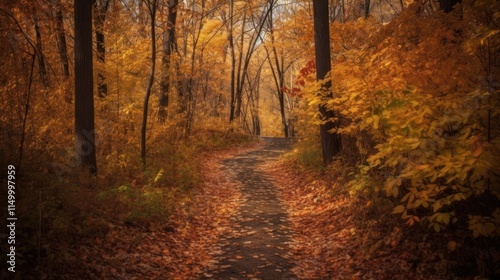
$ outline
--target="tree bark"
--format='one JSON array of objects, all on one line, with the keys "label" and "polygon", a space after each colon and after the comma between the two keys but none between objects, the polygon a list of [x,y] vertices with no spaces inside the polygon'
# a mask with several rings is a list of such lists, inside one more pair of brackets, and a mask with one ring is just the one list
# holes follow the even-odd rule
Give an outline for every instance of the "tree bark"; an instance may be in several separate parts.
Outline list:
[{"label": "tree bark", "polygon": [[369,17],[370,11],[370,0],[365,0],[364,3],[364,17],[367,18]]},{"label": "tree bark", "polygon": [[143,168],[145,168],[146,164],[146,138],[147,124],[148,112],[149,100],[151,93],[152,88],[154,81],[155,68],[156,62],[156,37],[155,22],[157,7],[157,0],[149,0],[147,3],[150,16],[151,40],[152,53],[151,54],[151,68],[149,80],[146,91],[143,108],[143,116],[141,132],[141,157]]},{"label": "tree bark", "polygon": [[178,4],[178,0],[169,0],[168,12],[167,21],[167,29],[163,36],[162,59],[162,74],[160,84],[159,107],[159,123],[165,123],[167,116],[166,108],[169,104],[169,93],[171,80],[172,78],[170,74],[171,62],[171,56],[177,49],[175,29],[176,29],[177,8]]},{"label": "tree bark", "polygon": [[235,94],[236,104],[234,115],[235,119],[239,117],[241,113],[242,99],[243,92],[244,76],[241,75],[242,71],[243,54],[245,37],[244,35],[245,33],[245,29],[247,16],[245,11],[243,17],[243,21],[241,27],[240,47],[239,54],[238,65],[236,75],[236,90]]},{"label": "tree bark", "polygon": [[283,90],[284,86],[284,65],[283,61],[280,63],[277,57],[277,53],[274,45],[274,41],[273,36],[271,30],[272,54],[274,55],[274,59],[275,65],[273,65],[270,53],[266,46],[265,48],[267,56],[268,61],[270,66],[277,93],[280,109],[280,114],[285,138],[289,138],[289,133],[288,124],[286,119],[285,102],[285,96]]},{"label": "tree bark", "polygon": [[36,45],[38,62],[39,68],[39,72],[41,81],[46,89],[49,85],[49,80],[46,68],[45,62],[45,58],[43,54],[43,47],[40,29],[38,19],[36,15],[34,13],[34,23],[36,38]]},{"label": "tree bark", "polygon": [[[97,60],[103,67],[105,62],[105,57],[106,51],[105,44],[104,25],[109,4],[110,0],[103,1],[93,0],[94,6],[94,23],[95,27],[96,47],[97,52],[96,55]],[[105,75],[100,69],[97,74],[98,82],[97,88],[98,90],[98,97],[103,98],[107,96],[108,92],[108,88]]]},{"label": "tree bark", "polygon": [[68,79],[70,74],[69,71],[69,60],[68,56],[66,39],[64,27],[63,18],[62,7],[61,0],[55,0],[56,16],[56,23],[57,41],[58,51],[61,63],[61,67],[64,80]]},{"label": "tree bark", "polygon": [[78,163],[93,174],[97,174],[94,117],[93,88],[92,41],[92,2],[87,0],[74,0],[75,39],[75,102],[75,153]]},{"label": "tree bark", "polygon": [[231,66],[230,89],[230,116],[229,121],[230,123],[234,120],[235,116],[235,61],[234,38],[233,36],[234,12],[233,10],[234,6],[233,0],[229,0],[229,33],[228,37],[229,43],[229,47],[231,51]]},{"label": "tree bark", "polygon": [[[330,43],[329,32],[328,9],[328,2],[324,0],[313,0],[314,26],[315,47],[317,79],[321,80],[325,79],[326,75],[330,72],[331,68]],[[320,132],[323,160],[324,164],[326,165],[332,162],[334,156],[340,152],[340,135],[336,133],[331,133],[330,130],[336,128],[337,124],[332,121],[335,116],[333,111],[327,109],[325,105],[320,105],[319,109],[323,124],[320,125]],[[332,98],[333,96],[331,89],[331,81],[322,84],[322,90],[326,92],[323,96],[326,98]]]}]

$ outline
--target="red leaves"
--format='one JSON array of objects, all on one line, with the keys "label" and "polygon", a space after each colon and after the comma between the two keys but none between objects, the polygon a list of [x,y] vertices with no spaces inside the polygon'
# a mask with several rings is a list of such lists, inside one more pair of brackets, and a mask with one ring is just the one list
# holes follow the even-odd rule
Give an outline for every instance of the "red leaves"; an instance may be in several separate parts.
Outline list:
[{"label": "red leaves", "polygon": [[306,63],[306,65],[299,71],[299,75],[295,78],[294,84],[295,86],[291,88],[289,88],[285,86],[281,88],[281,91],[287,94],[292,97],[302,97],[303,94],[302,89],[308,83],[315,81],[316,79],[315,75],[316,71],[315,63],[312,59]]},{"label": "red leaves", "polygon": [[300,71],[300,76],[298,77],[302,76],[304,77],[314,73],[316,72],[316,66],[314,60],[309,60],[306,64]]},{"label": "red leaves", "polygon": [[282,87],[281,90],[283,92],[287,94],[292,97],[299,96],[297,97],[302,97],[301,90],[300,88],[294,87],[290,89],[286,87]]}]

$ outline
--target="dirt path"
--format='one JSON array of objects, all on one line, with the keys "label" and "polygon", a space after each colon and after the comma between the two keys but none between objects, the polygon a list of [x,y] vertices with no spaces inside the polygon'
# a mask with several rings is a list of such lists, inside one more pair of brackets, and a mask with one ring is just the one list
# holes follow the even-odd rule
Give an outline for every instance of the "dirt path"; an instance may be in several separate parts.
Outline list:
[{"label": "dirt path", "polygon": [[291,143],[287,139],[273,138],[263,138],[265,144],[261,149],[245,153],[223,161],[224,172],[232,180],[240,182],[242,195],[239,208],[230,220],[231,228],[230,234],[221,238],[213,254],[215,264],[211,270],[204,274],[204,279],[297,279],[290,271],[292,264],[288,261],[291,254],[288,245],[291,241],[288,218],[275,193],[275,188],[272,182],[262,171],[262,164],[275,160],[289,148]]}]

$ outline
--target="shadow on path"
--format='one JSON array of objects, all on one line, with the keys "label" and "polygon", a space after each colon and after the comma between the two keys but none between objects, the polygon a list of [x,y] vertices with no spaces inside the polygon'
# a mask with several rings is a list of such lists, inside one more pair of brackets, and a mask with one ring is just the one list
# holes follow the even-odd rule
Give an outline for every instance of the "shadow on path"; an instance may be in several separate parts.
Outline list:
[{"label": "shadow on path", "polygon": [[276,196],[273,184],[261,170],[261,164],[277,159],[292,146],[289,139],[263,137],[262,140],[265,144],[261,149],[236,156],[223,162],[224,172],[234,180],[241,183],[242,198],[240,202],[240,207],[231,219],[232,233],[228,236],[222,237],[219,242],[219,250],[213,254],[217,264],[210,272],[204,274],[204,279],[297,279],[290,271],[292,265],[289,261],[290,255],[288,245],[291,240],[287,215]]}]

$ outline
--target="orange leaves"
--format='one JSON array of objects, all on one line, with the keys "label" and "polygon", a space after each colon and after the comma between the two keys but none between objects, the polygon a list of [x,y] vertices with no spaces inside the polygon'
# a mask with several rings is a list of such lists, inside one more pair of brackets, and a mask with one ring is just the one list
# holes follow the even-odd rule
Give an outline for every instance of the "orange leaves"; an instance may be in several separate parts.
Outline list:
[{"label": "orange leaves", "polygon": [[402,182],[401,178],[398,178],[390,176],[386,179],[385,186],[384,185],[386,193],[389,196],[397,197],[399,192],[399,186],[400,186]]},{"label": "orange leaves", "polygon": [[395,207],[392,212],[394,214],[403,213],[404,210],[405,212],[405,207],[403,205],[399,205]]},{"label": "orange leaves", "polygon": [[[229,156],[231,152],[220,152],[216,155],[206,156],[200,156],[203,168],[204,184],[198,188],[199,195],[195,197],[189,206],[179,203],[166,224],[153,224],[143,227],[127,226],[114,221],[108,225],[109,230],[105,236],[85,239],[79,243],[78,254],[78,270],[71,271],[80,278],[83,274],[92,279],[113,278],[182,279],[197,279],[203,268],[210,265],[210,259],[217,253],[216,246],[219,236],[224,234],[227,230],[228,219],[233,213],[235,201],[238,197],[238,190],[224,175],[220,170],[220,166],[217,162],[224,158]],[[160,182],[161,172],[157,172],[156,177]],[[63,274],[69,278],[75,278],[75,275]]]},{"label": "orange leaves", "polygon": [[[412,240],[401,227],[393,224],[393,220],[390,216],[368,210],[379,206],[366,199],[359,200],[342,190],[342,186],[335,185],[328,187],[329,183],[324,181],[324,177],[314,176],[307,172],[298,172],[283,164],[266,168],[279,187],[279,194],[287,209],[290,214],[294,234],[293,253],[297,265],[293,272],[301,279],[445,279],[450,275],[446,268],[446,263],[436,263],[437,255],[442,251],[436,252],[435,248],[429,249],[430,245],[423,242],[419,243]],[[419,261],[418,270],[410,268],[416,256],[423,256]],[[418,217],[408,219],[409,222],[418,222]],[[397,207],[397,213],[404,208]],[[433,269],[439,267],[438,273]],[[323,198],[314,201],[315,197]]]},{"label": "orange leaves", "polygon": [[[356,139],[356,147],[362,163],[352,177],[350,185],[353,191],[362,191],[383,189],[388,196],[401,199],[405,204],[393,208],[393,213],[402,215],[408,224],[427,221],[437,232],[462,216],[444,209],[483,194],[487,188],[487,182],[496,178],[498,162],[495,158],[500,156],[500,148],[495,139],[484,141],[485,132],[498,125],[498,118],[489,115],[493,109],[496,117],[500,112],[497,105],[495,109],[486,103],[499,104],[498,97],[482,95],[486,88],[478,90],[477,82],[482,60],[461,48],[469,38],[455,30],[477,27],[466,26],[453,15],[428,16],[424,21],[413,11],[406,11],[394,21],[371,30],[373,36],[363,45],[357,45],[356,35],[347,36],[345,32],[356,26],[364,32],[370,29],[361,22],[338,25],[332,37],[340,35],[338,40],[344,47],[338,49],[332,72],[334,99],[324,101],[307,96],[310,105],[321,102],[338,113],[346,120],[338,131]],[[484,32],[486,38],[500,37],[497,31]]]}]

